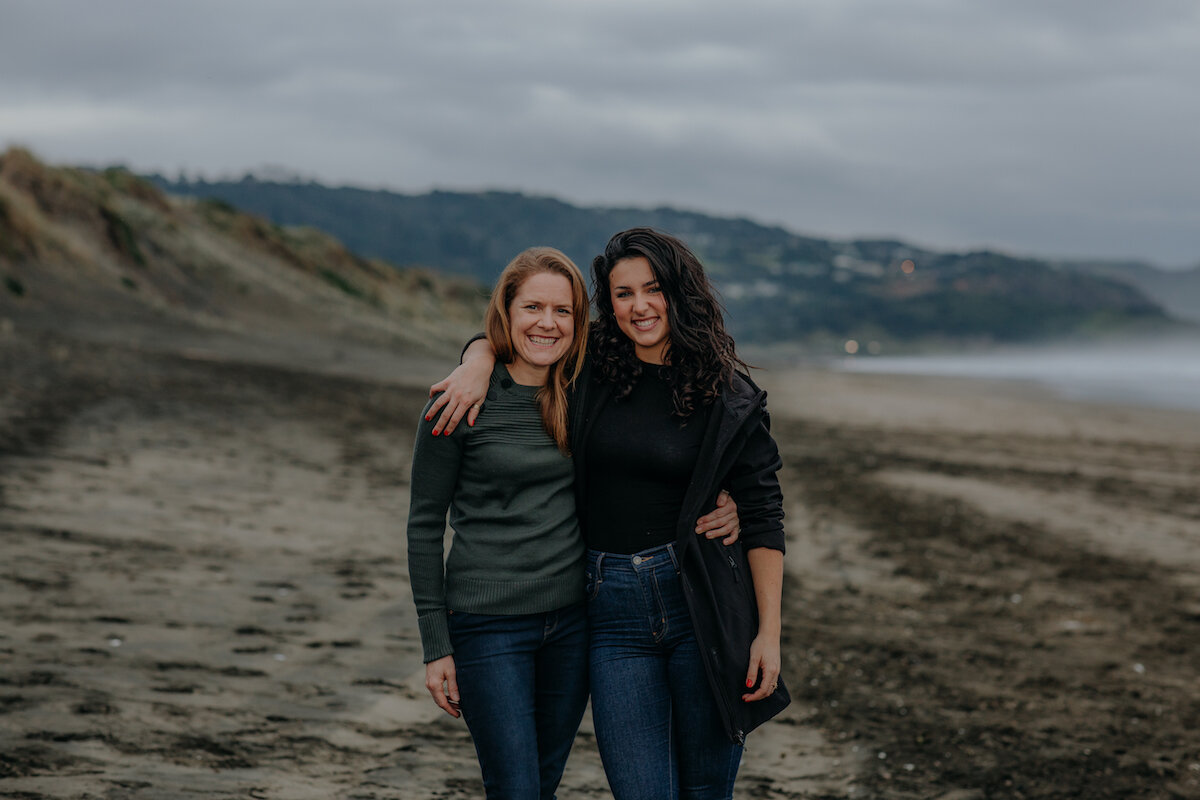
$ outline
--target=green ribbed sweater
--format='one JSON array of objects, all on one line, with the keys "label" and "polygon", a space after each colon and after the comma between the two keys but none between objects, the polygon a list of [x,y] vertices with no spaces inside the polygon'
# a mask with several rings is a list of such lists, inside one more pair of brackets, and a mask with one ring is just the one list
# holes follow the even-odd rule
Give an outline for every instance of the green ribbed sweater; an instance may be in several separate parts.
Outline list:
[{"label": "green ribbed sweater", "polygon": [[[410,582],[417,611],[425,663],[453,653],[447,625],[448,610],[485,614],[531,614],[554,610],[583,600],[583,569],[584,547],[576,516],[572,459],[561,453],[543,427],[535,397],[537,388],[514,383],[503,364],[496,364],[486,401],[474,426],[460,425],[451,436],[432,436],[433,422],[421,417],[414,449],[407,537]],[[449,555],[443,564],[447,510],[453,534]]]}]

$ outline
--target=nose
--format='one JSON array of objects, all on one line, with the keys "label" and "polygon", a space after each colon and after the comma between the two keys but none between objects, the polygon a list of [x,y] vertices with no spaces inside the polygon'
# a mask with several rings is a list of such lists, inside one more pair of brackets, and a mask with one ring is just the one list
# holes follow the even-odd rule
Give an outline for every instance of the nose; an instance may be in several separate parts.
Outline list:
[{"label": "nose", "polygon": [[643,292],[638,292],[634,294],[633,305],[633,311],[636,313],[641,314],[649,309],[648,298]]},{"label": "nose", "polygon": [[537,321],[538,326],[545,329],[550,329],[554,327],[553,318],[553,310],[547,309],[541,313]]}]

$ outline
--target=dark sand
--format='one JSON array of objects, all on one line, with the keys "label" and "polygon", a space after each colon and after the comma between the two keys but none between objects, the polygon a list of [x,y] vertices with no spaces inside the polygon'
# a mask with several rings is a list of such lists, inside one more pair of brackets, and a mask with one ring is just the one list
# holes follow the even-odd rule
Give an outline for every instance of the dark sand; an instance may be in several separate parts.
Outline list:
[{"label": "dark sand", "polygon": [[[482,795],[466,727],[438,711],[426,694],[405,564],[404,527],[413,423],[439,364],[376,356],[328,363],[237,364],[235,350],[183,355],[0,332],[0,798],[464,798]],[[765,374],[784,457],[790,543],[785,618],[785,671],[796,699],[789,711],[750,738],[738,798],[1200,798],[1200,415],[1068,404],[1016,386],[811,372]],[[559,793],[560,799],[609,796],[586,721]]]}]

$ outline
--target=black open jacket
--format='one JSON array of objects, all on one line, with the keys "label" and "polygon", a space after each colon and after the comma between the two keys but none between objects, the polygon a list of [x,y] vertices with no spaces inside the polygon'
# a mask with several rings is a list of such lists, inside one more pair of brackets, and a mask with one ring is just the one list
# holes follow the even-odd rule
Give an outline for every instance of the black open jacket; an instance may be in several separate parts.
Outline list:
[{"label": "black open jacket", "polygon": [[[742,745],[746,734],[780,712],[791,700],[781,678],[774,694],[754,703],[743,702],[750,647],[758,632],[757,604],[745,550],[759,546],[784,551],[782,495],[776,473],[781,466],[779,451],[769,432],[770,422],[765,403],[766,394],[746,376],[738,374],[711,407],[697,411],[697,421],[707,425],[701,449],[677,524],[675,545],[680,561],[682,584],[710,684],[731,740]],[[588,362],[576,383],[571,413],[570,441],[576,472],[575,488],[581,526],[586,523],[587,439],[592,424],[612,397],[612,385],[598,379]],[[727,489],[737,503],[741,530],[739,541],[729,547],[695,534],[695,520],[714,507],[721,488]]]}]

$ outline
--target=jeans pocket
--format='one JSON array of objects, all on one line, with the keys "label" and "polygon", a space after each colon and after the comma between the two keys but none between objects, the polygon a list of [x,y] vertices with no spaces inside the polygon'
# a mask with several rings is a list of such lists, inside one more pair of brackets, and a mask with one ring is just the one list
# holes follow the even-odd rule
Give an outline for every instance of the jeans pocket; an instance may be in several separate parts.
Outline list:
[{"label": "jeans pocket", "polygon": [[595,599],[599,592],[603,579],[596,576],[592,570],[585,571],[585,598],[590,601]]},{"label": "jeans pocket", "polygon": [[448,629],[452,636],[461,635],[468,635],[488,624],[489,616],[460,611],[449,610],[447,614],[447,621]]}]

